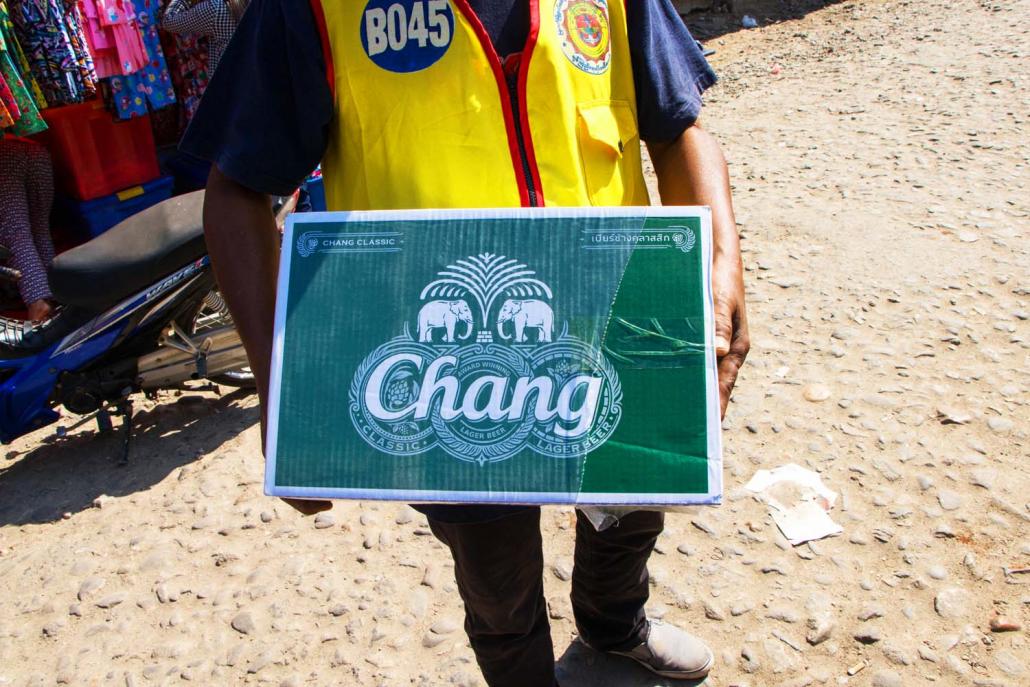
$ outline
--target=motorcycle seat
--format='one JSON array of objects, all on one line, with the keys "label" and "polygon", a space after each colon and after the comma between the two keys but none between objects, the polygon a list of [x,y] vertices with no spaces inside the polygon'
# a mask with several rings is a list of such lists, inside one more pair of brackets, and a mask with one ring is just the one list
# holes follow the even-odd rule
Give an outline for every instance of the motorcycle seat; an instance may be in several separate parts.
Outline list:
[{"label": "motorcycle seat", "polygon": [[87,243],[63,253],[56,258],[49,272],[51,290],[57,302],[96,312],[101,312],[206,254],[202,221],[204,191],[198,191],[161,202],[125,220]]}]

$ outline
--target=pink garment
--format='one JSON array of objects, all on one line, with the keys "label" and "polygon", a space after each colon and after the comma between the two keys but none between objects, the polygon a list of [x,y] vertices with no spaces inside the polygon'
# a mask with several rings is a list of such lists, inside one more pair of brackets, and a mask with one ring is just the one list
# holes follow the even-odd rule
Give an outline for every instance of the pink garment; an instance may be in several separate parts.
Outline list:
[{"label": "pink garment", "polygon": [[149,62],[145,46],[136,22],[135,12],[132,3],[128,0],[78,0],[86,20],[85,33],[92,52],[97,73],[100,78],[132,74],[145,68]]},{"label": "pink garment", "polygon": [[79,4],[84,20],[84,32],[90,51],[93,56],[95,69],[99,78],[105,78],[121,74],[116,48],[112,36],[100,25],[98,11],[94,0],[79,0]]}]

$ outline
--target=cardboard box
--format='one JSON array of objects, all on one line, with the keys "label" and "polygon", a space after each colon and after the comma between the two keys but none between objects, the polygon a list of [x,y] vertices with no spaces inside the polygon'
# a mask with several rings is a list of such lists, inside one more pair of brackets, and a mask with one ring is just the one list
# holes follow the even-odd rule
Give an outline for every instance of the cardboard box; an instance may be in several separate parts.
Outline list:
[{"label": "cardboard box", "polygon": [[275,496],[477,503],[674,505],[719,503],[722,489],[719,408],[712,326],[710,216],[707,207],[294,214],[287,226],[279,280],[267,447],[266,492]]}]

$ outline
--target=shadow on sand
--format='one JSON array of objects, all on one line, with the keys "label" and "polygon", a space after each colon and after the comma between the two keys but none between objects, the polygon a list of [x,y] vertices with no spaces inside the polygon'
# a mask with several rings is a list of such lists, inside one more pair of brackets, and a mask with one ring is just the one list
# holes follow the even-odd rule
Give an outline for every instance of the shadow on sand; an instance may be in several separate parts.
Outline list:
[{"label": "shadow on sand", "polygon": [[556,674],[562,687],[692,687],[704,684],[704,680],[673,680],[657,676],[637,665],[629,659],[612,656],[595,651],[575,640],[557,662]]},{"label": "shadow on sand", "polygon": [[684,18],[694,37],[698,40],[705,41],[742,30],[741,17],[745,14],[751,15],[758,21],[760,26],[799,18],[830,5],[838,4],[846,0],[716,0],[711,8],[688,13]]},{"label": "shadow on sand", "polygon": [[113,432],[84,431],[62,438],[52,434],[33,450],[15,458],[16,462],[0,466],[0,526],[54,522],[67,513],[74,514],[90,507],[100,495],[122,496],[146,490],[161,481],[176,469],[218,449],[221,445],[258,421],[258,409],[253,405],[240,405],[252,392],[239,390],[217,398],[187,394],[174,401],[162,402],[151,410],[136,412],[129,466],[118,465],[122,454],[122,436],[119,417],[114,420],[116,427]]}]

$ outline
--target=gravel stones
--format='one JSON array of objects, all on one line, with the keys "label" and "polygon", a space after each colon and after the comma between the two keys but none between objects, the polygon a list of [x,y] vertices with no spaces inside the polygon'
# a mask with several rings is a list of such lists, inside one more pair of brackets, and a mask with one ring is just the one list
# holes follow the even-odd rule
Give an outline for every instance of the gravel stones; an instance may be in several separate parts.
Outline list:
[{"label": "gravel stones", "polygon": [[731,616],[737,617],[745,614],[753,610],[755,604],[751,601],[744,598],[733,603],[730,608],[730,612]]},{"label": "gravel stones", "polygon": [[971,596],[966,590],[952,587],[942,590],[936,596],[934,600],[934,608],[941,617],[949,619],[961,619],[967,616],[969,607],[971,602]]},{"label": "gravel stones", "polygon": [[913,660],[908,653],[901,647],[893,643],[885,642],[881,647],[884,657],[891,663],[900,666],[908,666],[912,664]]},{"label": "gravel stones", "polygon": [[989,625],[991,631],[996,633],[1005,632],[1015,632],[1021,630],[1021,625],[1014,620],[1004,616],[995,616],[990,620]]},{"label": "gravel stones", "polygon": [[1020,677],[1027,673],[1027,669],[1025,663],[1012,652],[1006,649],[1002,649],[994,653],[994,661],[997,667],[1006,675],[1013,677]]},{"label": "gravel stones", "polygon": [[988,427],[994,432],[1000,434],[1004,434],[1009,432],[1014,427],[1014,423],[1011,419],[999,417],[990,417],[987,421]]},{"label": "gravel stones", "polygon": [[333,527],[335,524],[335,518],[331,512],[322,512],[317,514],[314,520],[314,525],[315,529],[327,529]]},{"label": "gravel stones", "polygon": [[155,594],[159,602],[163,604],[175,602],[179,599],[179,592],[173,588],[166,584],[159,584],[155,589]]},{"label": "gravel stones", "polygon": [[853,634],[855,640],[863,644],[873,644],[882,640],[883,636],[879,628],[873,627],[863,627]]},{"label": "gravel stones", "polygon": [[449,618],[443,618],[433,623],[429,628],[431,633],[438,635],[445,635],[453,633],[459,629],[460,625],[456,620]]},{"label": "gravel stones", "polygon": [[78,601],[83,601],[87,599],[106,585],[106,579],[99,577],[89,577],[80,584],[77,594]]},{"label": "gravel stones", "polygon": [[917,651],[920,658],[925,661],[933,663],[939,663],[939,656],[931,649],[925,646],[920,646]]},{"label": "gravel stones", "polygon": [[998,474],[996,470],[989,468],[982,468],[975,468],[971,470],[969,480],[971,484],[990,490],[994,485]]},{"label": "gravel stones", "polygon": [[810,644],[814,646],[818,645],[828,640],[835,629],[835,624],[831,618],[826,617],[822,618],[814,618],[810,619],[808,624],[809,630],[806,636],[806,641]]},{"label": "gravel stones", "polygon": [[787,606],[772,607],[767,613],[765,617],[775,620],[790,624],[798,622],[800,618],[799,614],[794,609]]},{"label": "gravel stones", "polygon": [[959,509],[962,504],[962,497],[958,494],[952,491],[943,489],[938,491],[938,500],[941,508],[947,511],[953,511]]},{"label": "gravel stones", "polygon": [[96,606],[103,609],[110,609],[123,603],[127,597],[126,593],[122,592],[116,592],[107,595],[95,602]]},{"label": "gravel stones", "polygon": [[876,618],[880,618],[884,616],[886,612],[882,605],[872,604],[863,608],[859,613],[857,617],[862,621],[867,621]]},{"label": "gravel stones", "polygon": [[231,627],[238,632],[245,635],[253,634],[256,630],[256,624],[250,612],[244,611],[240,611],[231,621]]},{"label": "gravel stones", "polygon": [[870,683],[871,687],[903,687],[902,677],[898,673],[891,671],[880,671],[874,675]]},{"label": "gravel stones", "polygon": [[720,621],[725,620],[725,613],[718,606],[706,601],[704,604],[704,609],[705,617],[711,620]]},{"label": "gravel stones", "polygon": [[802,393],[805,400],[815,403],[823,402],[830,398],[831,392],[829,388],[822,384],[815,383],[805,386]]}]

